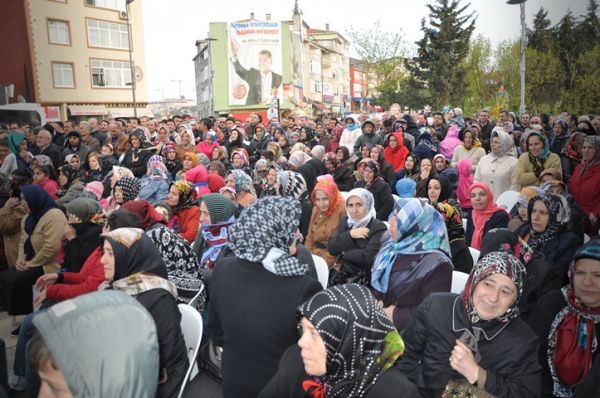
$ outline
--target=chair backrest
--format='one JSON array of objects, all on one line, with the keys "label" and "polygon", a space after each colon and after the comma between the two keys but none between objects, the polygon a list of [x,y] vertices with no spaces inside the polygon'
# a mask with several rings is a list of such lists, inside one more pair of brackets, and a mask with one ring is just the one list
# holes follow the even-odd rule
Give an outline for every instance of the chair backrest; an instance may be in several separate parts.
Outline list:
[{"label": "chair backrest", "polygon": [[399,200],[400,198],[398,195],[394,194],[392,194],[394,201],[395,202],[397,202],[398,198]]},{"label": "chair backrest", "polygon": [[586,234],[584,234],[584,244],[590,241],[590,236]]},{"label": "chair backrest", "polygon": [[196,360],[201,342],[203,329],[203,323],[202,318],[198,311],[186,304],[179,304],[178,307],[181,314],[181,328],[187,350],[189,365],[187,372],[180,391],[179,396],[181,398],[186,385],[190,378],[192,371],[196,364]]},{"label": "chair backrest", "polygon": [[453,271],[452,279],[451,292],[454,293],[460,294],[464,288],[465,285],[469,276],[470,275],[459,271]]},{"label": "chair backrest", "polygon": [[473,260],[473,264],[475,264],[478,262],[480,255],[480,251],[471,247],[469,247],[470,252]]},{"label": "chair backrest", "polygon": [[467,218],[462,218],[462,223],[464,231],[466,232],[467,228],[467,224],[468,222]]},{"label": "chair backrest", "polygon": [[187,304],[195,309],[197,309],[198,305],[198,303],[204,292],[205,286],[206,285],[202,285],[200,290],[198,292]]},{"label": "chair backrest", "polygon": [[327,287],[329,276],[329,268],[325,260],[321,257],[316,255],[312,255],[315,266],[317,273],[319,282],[321,283],[324,289],[328,288]]},{"label": "chair backrest", "polygon": [[515,205],[517,201],[520,194],[519,192],[515,191],[504,191],[496,200],[496,204],[501,207],[503,207],[508,211],[510,212]]}]

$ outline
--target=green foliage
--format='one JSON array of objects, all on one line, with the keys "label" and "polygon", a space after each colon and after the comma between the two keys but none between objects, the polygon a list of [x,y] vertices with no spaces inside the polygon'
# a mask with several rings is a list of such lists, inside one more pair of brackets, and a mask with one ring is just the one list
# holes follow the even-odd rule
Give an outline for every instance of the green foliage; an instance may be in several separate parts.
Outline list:
[{"label": "green foliage", "polygon": [[552,54],[544,52],[540,52],[534,49],[527,49],[526,54],[526,102],[528,109],[535,110],[535,112],[554,112],[559,105],[560,91],[564,81],[564,76],[561,72],[559,60]]},{"label": "green foliage", "polygon": [[561,93],[564,100],[563,108],[579,114],[588,113],[597,114],[600,107],[600,71],[597,66],[600,65],[600,44],[596,44],[596,46],[591,50],[581,54],[578,59],[576,65],[578,72],[574,82],[574,90],[561,89]]},{"label": "green foliage", "polygon": [[533,29],[527,31],[528,47],[543,52],[555,52],[556,48],[556,44],[550,19],[547,17],[548,11],[541,6],[534,18],[533,25]]}]

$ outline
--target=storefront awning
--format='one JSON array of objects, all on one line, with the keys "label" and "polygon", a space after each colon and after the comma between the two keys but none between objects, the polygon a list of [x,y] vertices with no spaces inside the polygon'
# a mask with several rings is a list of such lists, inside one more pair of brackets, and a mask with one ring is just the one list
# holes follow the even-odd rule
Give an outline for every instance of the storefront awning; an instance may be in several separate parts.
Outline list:
[{"label": "storefront awning", "polygon": [[68,108],[71,116],[103,116],[108,115],[108,110],[105,106],[97,105],[69,105]]},{"label": "storefront awning", "polygon": [[[109,114],[110,118],[123,118],[134,117],[134,108],[118,108],[109,108]],[[137,113],[137,117],[141,117],[144,116],[152,118],[154,115],[152,111],[148,108],[144,107],[137,107],[136,109]]]},{"label": "storefront awning", "polygon": [[319,110],[330,110],[330,108],[326,105],[316,101],[313,101],[312,104],[313,107]]}]

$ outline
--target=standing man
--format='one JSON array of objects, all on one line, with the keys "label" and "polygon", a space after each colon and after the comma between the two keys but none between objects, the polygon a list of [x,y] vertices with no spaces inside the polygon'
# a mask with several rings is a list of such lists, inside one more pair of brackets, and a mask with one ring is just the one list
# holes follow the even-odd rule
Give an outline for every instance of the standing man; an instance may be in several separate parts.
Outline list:
[{"label": "standing man", "polygon": [[490,114],[488,109],[484,109],[479,112],[479,124],[481,128],[481,135],[480,139],[481,139],[487,154],[490,150],[490,142],[491,135],[494,125],[489,119]]}]

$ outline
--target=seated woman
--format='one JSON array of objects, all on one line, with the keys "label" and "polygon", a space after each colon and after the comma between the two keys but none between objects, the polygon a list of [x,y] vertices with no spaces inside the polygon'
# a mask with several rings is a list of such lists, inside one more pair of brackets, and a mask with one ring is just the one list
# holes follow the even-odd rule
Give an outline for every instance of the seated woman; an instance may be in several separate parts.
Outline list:
[{"label": "seated woman", "polygon": [[37,278],[45,274],[58,271],[59,267],[58,255],[61,248],[61,243],[67,222],[66,217],[46,192],[39,185],[24,185],[19,187],[21,206],[24,212],[29,214],[22,220],[21,234],[18,255],[14,268],[9,269],[2,274],[3,289],[8,315],[21,315],[28,314],[33,311],[32,302],[32,288]]},{"label": "seated woman", "polygon": [[400,199],[396,202],[394,211],[389,220],[391,237],[382,245],[373,265],[371,282],[375,297],[381,301],[385,311],[399,331],[403,330],[409,323],[418,305],[432,292],[449,292],[451,287],[453,266],[450,257],[450,247],[443,218],[436,210],[424,201],[412,197],[412,199]]},{"label": "seated woman", "polygon": [[540,340],[539,360],[542,366],[542,397],[595,397],[600,389],[600,351],[595,347],[600,339],[600,285],[597,278],[600,273],[600,246],[597,240],[592,240],[580,248],[573,257],[569,272],[570,284],[561,289],[548,293],[539,300],[530,318],[529,324],[538,336]]},{"label": "seated woman", "polygon": [[517,232],[521,226],[528,223],[528,206],[529,202],[533,197],[537,195],[542,194],[542,192],[539,188],[534,186],[522,188],[517,201],[517,202],[511,211],[511,219],[508,223],[507,228],[513,232]]},{"label": "seated woman", "polygon": [[159,346],[159,362],[158,387],[156,397],[172,397],[177,396],[186,373],[188,365],[187,350],[180,326],[181,314],[177,306],[177,288],[169,281],[165,264],[151,239],[145,235],[143,230],[134,228],[121,228],[111,231],[104,235],[103,254],[101,261],[104,267],[107,282],[106,287],[126,293],[133,297],[145,307],[155,321]]},{"label": "seated woman", "polygon": [[210,302],[208,320],[209,335],[216,345],[222,348],[223,398],[255,397],[276,372],[279,361],[285,350],[297,340],[297,329],[296,308],[321,289],[320,282],[308,275],[309,265],[296,258],[297,249],[296,242],[301,210],[297,200],[286,197],[273,196],[254,202],[243,211],[230,233],[230,246],[234,254],[220,259],[213,269],[209,289]]},{"label": "seated woman", "polygon": [[318,181],[311,195],[311,200],[314,206],[312,212],[305,244],[312,254],[322,257],[326,262],[330,268],[334,266],[335,258],[328,252],[328,242],[338,228],[341,219],[346,213],[344,201],[331,175],[327,174],[318,178]]},{"label": "seated woman", "polygon": [[394,397],[414,397],[418,395],[416,388],[393,365],[402,354],[403,348],[402,339],[366,287],[355,284],[348,284],[334,287],[316,294],[296,310],[300,319],[301,338],[283,354],[277,373],[259,394],[260,398],[278,397],[299,398],[329,395],[343,397],[389,397],[392,391]]},{"label": "seated woman", "polygon": [[517,165],[517,180],[521,188],[532,185],[539,185],[539,178],[544,170],[550,168],[556,169],[562,173],[561,162],[559,156],[550,152],[548,140],[545,135],[536,131],[528,131],[526,142],[528,152],[524,153],[519,157]]},{"label": "seated woman", "polygon": [[481,158],[485,156],[486,152],[477,138],[477,130],[473,126],[469,126],[458,136],[462,141],[461,145],[456,146],[452,158],[450,165],[452,167],[456,167],[461,160],[468,159],[471,161],[471,173],[474,174],[477,166]]},{"label": "seated woman", "polygon": [[138,127],[133,130],[130,135],[129,138],[130,149],[125,153],[121,163],[122,166],[126,167],[132,171],[135,177],[140,178],[147,173],[147,164],[150,157],[151,157],[155,150],[148,141],[144,132],[143,129]]},{"label": "seated woman", "polygon": [[379,164],[380,175],[384,180],[390,186],[394,183],[395,179],[395,174],[393,166],[385,160],[384,147],[378,144],[371,148],[369,157],[373,160]]},{"label": "seated woman", "polygon": [[354,169],[356,169],[360,161],[364,159],[370,158],[370,154],[371,146],[369,143],[363,143],[360,147],[360,153],[356,153],[356,159],[353,164],[354,165]]},{"label": "seated woman", "polygon": [[159,155],[152,155],[148,161],[148,173],[141,178],[141,188],[139,194],[139,198],[143,200],[147,200],[154,205],[166,201],[169,193],[169,185],[172,180],[170,173],[164,163],[164,158]]},{"label": "seated woman", "polygon": [[349,167],[340,163],[336,155],[332,152],[328,152],[325,157],[323,161],[328,173],[332,175],[335,182],[340,192],[347,192],[351,190],[354,183],[354,179],[352,171]]},{"label": "seated woman", "polygon": [[371,192],[375,200],[375,204],[376,218],[381,221],[386,221],[394,206],[394,202],[390,187],[383,178],[379,175],[379,164],[375,161],[366,161],[363,170],[363,180],[355,183],[355,188],[364,188]]},{"label": "seated woman", "polygon": [[346,201],[346,216],[342,217],[338,228],[328,243],[327,248],[330,254],[336,257],[336,263],[330,273],[330,285],[342,284],[350,282],[359,283],[368,286],[371,280],[371,270],[375,258],[381,246],[381,240],[387,229],[384,223],[376,219],[373,195],[368,190],[361,188],[355,188],[349,192]]},{"label": "seated woman", "polygon": [[472,205],[470,197],[470,193],[471,187],[474,181],[474,178],[471,172],[471,161],[468,159],[463,159],[457,163],[457,169],[459,176],[459,180],[458,185],[455,190],[456,197],[460,204],[464,219],[465,218],[469,219],[472,209]]},{"label": "seated woman", "polygon": [[416,197],[421,198],[427,198],[428,184],[430,178],[437,175],[437,171],[433,166],[432,160],[428,158],[424,158],[420,160],[419,168],[419,172],[413,175],[413,179],[417,184]]},{"label": "seated woman", "polygon": [[61,189],[57,192],[58,198],[55,202],[59,205],[63,205],[79,196],[84,191],[84,186],[80,179],[80,175],[78,170],[69,165],[65,165],[59,168],[59,172],[58,181]]},{"label": "seated woman", "polygon": [[403,167],[396,173],[395,177],[396,181],[405,178],[412,178],[419,173],[419,164],[418,160],[415,156],[411,153],[406,156],[403,163]]},{"label": "seated woman", "polygon": [[198,271],[198,259],[189,243],[182,237],[165,225],[164,217],[154,209],[150,202],[143,200],[135,200],[122,205],[121,210],[133,213],[140,217],[141,221],[140,228],[144,230],[146,235],[150,237],[165,263],[167,269],[168,279],[176,286],[178,294],[179,300],[187,303],[199,292],[205,290]]},{"label": "seated woman", "polygon": [[538,338],[518,316],[517,304],[521,294],[525,272],[522,263],[512,255],[504,252],[493,252],[480,259],[473,269],[461,294],[445,293],[435,293],[426,298],[418,308],[411,322],[402,334],[406,346],[404,355],[396,366],[418,386],[421,397],[449,397],[458,396],[538,397],[540,389],[540,367],[537,356]]},{"label": "seated woman", "polygon": [[588,136],[583,141],[581,152],[583,157],[581,163],[577,165],[571,177],[568,182],[569,191],[586,216],[585,228],[587,235],[592,236],[597,235],[600,227],[600,199],[598,196],[598,186],[600,186],[600,137],[596,136]]},{"label": "seated woman", "polygon": [[466,243],[471,247],[479,250],[483,238],[488,231],[495,228],[506,228],[510,217],[506,210],[498,206],[493,199],[493,194],[487,184],[480,182],[476,182],[471,186],[470,197],[473,208],[471,215],[467,220],[466,239]]},{"label": "seated woman", "polygon": [[449,239],[452,262],[456,270],[462,272],[469,273],[473,266],[473,260],[465,240],[465,233],[462,222],[462,214],[459,204],[452,196],[452,188],[450,183],[446,177],[439,175],[429,180],[428,191],[429,203],[443,216]]},{"label": "seated woman", "polygon": [[100,235],[102,231],[102,226],[100,223],[102,216],[102,208],[99,203],[95,200],[87,198],[77,198],[65,205],[68,225],[64,231],[64,257],[61,269],[70,272],[79,272],[85,261],[90,255],[100,244]]},{"label": "seated woman", "polygon": [[416,194],[416,190],[417,184],[413,179],[409,178],[404,178],[397,181],[395,186],[395,190],[398,197],[407,199],[410,198],[414,198]]},{"label": "seated woman", "polygon": [[[386,162],[392,165],[394,173],[399,173],[405,167],[405,160],[409,155],[409,151],[404,145],[404,135],[400,132],[395,132],[387,136],[386,143],[384,151],[384,157]],[[413,160],[413,166],[414,164],[414,158]]]},{"label": "seated woman", "polygon": [[196,236],[199,226],[199,222],[200,214],[196,198],[196,191],[190,183],[181,180],[171,184],[167,201],[167,203],[172,209],[174,221],[174,225],[178,225],[175,231],[189,243],[193,242]]},{"label": "seated woman", "polygon": [[107,171],[103,167],[103,163],[105,163],[107,158],[103,158],[99,152],[89,152],[83,166],[85,178],[83,182],[88,183],[94,181],[102,181],[105,176]]},{"label": "seated woman", "polygon": [[570,210],[565,198],[551,193],[545,193],[531,199],[528,206],[528,223],[519,228],[518,235],[526,241],[533,251],[543,256],[548,263],[552,265],[554,276],[560,281],[562,287],[568,283],[568,268],[572,257],[581,244],[579,239],[568,227],[570,216]]},{"label": "seated woman", "polygon": [[243,171],[238,169],[234,169],[229,172],[225,181],[227,186],[235,189],[237,197],[237,201],[240,206],[244,207],[248,206],[257,200],[255,189],[250,175]]}]

